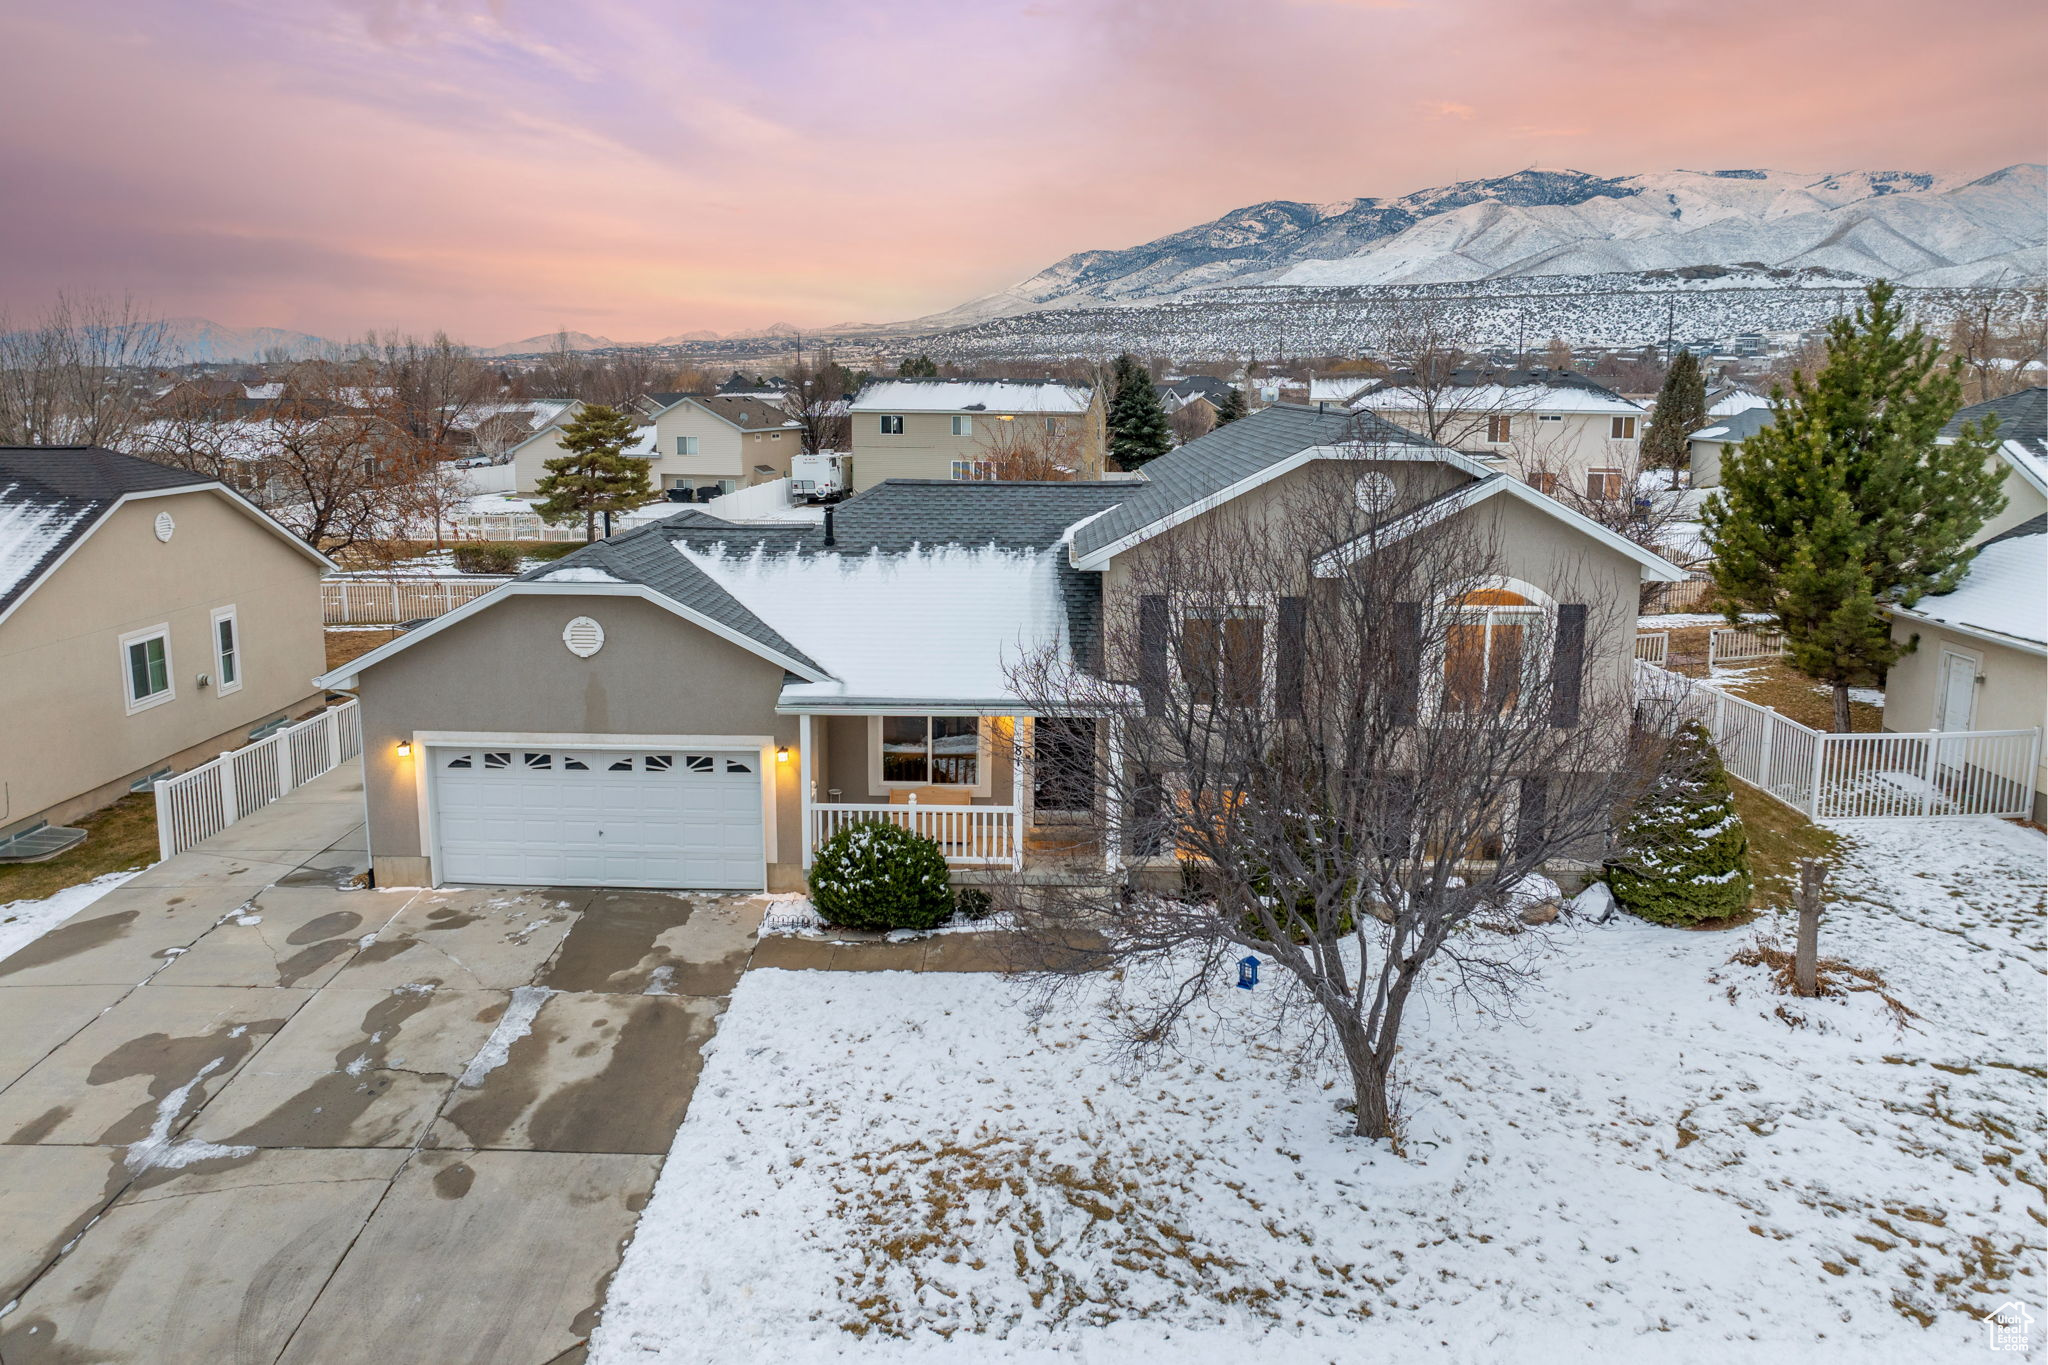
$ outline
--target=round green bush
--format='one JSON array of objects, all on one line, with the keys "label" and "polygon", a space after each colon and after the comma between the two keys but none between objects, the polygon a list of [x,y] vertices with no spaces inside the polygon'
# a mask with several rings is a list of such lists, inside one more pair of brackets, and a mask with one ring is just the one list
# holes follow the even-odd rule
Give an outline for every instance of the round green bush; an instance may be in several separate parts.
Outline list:
[{"label": "round green bush", "polygon": [[1607,868],[1607,881],[1619,906],[1651,922],[1680,926],[1733,917],[1747,909],[1752,887],[1746,831],[1735,807],[1727,773],[1703,727],[1695,723],[1682,728],[1666,754],[1655,784],[1638,804],[1622,834],[1619,849]]},{"label": "round green bush", "polygon": [[891,823],[874,821],[852,825],[832,836],[817,853],[810,875],[811,903],[828,924],[866,930],[929,929],[945,919],[954,907],[945,857],[936,842]]},{"label": "round green bush", "polygon": [[462,573],[491,574],[509,574],[517,571],[520,557],[516,547],[506,544],[483,542],[458,543],[454,548],[452,556],[456,568]]}]

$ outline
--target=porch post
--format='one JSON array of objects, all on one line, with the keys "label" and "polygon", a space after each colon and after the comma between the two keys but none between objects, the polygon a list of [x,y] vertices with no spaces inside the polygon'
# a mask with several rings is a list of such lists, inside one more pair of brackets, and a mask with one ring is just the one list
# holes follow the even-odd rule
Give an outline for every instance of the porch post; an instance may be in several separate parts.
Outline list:
[{"label": "porch post", "polygon": [[1010,852],[1010,864],[1013,871],[1021,869],[1024,846],[1024,813],[1026,809],[1024,742],[1022,727],[1023,717],[1013,715],[1011,719],[1012,727],[1012,844]]},{"label": "porch post", "polygon": [[807,870],[812,866],[814,852],[813,811],[813,718],[810,713],[800,714],[799,755],[799,776],[801,807],[801,830],[802,866]]}]

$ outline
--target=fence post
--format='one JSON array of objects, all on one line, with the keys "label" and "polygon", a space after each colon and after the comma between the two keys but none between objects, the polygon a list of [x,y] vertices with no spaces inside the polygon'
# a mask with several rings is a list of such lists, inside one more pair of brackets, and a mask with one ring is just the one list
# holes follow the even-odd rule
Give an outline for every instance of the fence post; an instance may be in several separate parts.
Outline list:
[{"label": "fence post", "polygon": [[321,719],[324,728],[328,758],[328,770],[338,767],[341,761],[341,746],[340,727],[336,719],[336,709],[330,709],[322,714]]},{"label": "fence post", "polygon": [[1776,712],[1767,712],[1767,722],[1763,728],[1760,762],[1760,785],[1767,791],[1772,790],[1772,760],[1774,735],[1778,725],[1778,718]]},{"label": "fence post", "polygon": [[290,740],[291,728],[287,727],[272,737],[276,744],[276,759],[277,787],[279,800],[294,789],[294,768]]},{"label": "fence post", "polygon": [[1812,768],[1810,793],[1806,813],[1810,819],[1818,821],[1821,817],[1821,797],[1825,758],[1829,736],[1826,732],[1814,732],[1814,760]]},{"label": "fence post", "polygon": [[233,751],[224,751],[216,762],[220,777],[222,807],[224,826],[234,824],[239,817],[239,803]]},{"label": "fence post", "polygon": [[1936,789],[1934,780],[1938,747],[1941,741],[1933,739],[1923,739],[1924,755],[1922,776],[1923,780],[1922,817],[1933,815],[1934,796]]},{"label": "fence post", "polygon": [[341,624],[354,624],[354,619],[350,593],[350,581],[343,578],[340,582],[341,610]]},{"label": "fence post", "polygon": [[172,803],[167,800],[167,780],[159,779],[152,784],[155,804],[155,813],[160,861],[168,859],[177,851],[174,846],[173,821],[176,813],[169,808]]}]

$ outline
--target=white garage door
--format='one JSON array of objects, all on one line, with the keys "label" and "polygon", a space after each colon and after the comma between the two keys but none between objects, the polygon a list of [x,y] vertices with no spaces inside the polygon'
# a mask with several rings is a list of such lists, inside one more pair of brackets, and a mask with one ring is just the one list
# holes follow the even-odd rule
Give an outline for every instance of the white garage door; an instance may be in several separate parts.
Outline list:
[{"label": "white garage door", "polygon": [[440,854],[439,878],[446,882],[724,889],[759,889],[764,883],[761,780],[756,752],[722,752],[435,748],[432,752],[434,817]]}]

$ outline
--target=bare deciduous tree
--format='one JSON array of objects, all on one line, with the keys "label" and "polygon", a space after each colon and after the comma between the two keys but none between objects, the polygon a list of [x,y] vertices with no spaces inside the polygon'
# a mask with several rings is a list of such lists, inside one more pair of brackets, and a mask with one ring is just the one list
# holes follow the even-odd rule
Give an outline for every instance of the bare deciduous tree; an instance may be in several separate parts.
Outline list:
[{"label": "bare deciduous tree", "polygon": [[1079,478],[1084,461],[1082,429],[1076,424],[1062,422],[1055,427],[1034,416],[1018,416],[1010,420],[994,420],[983,423],[979,442],[993,478],[1002,480],[1063,481]]},{"label": "bare deciduous tree", "polygon": [[1632,629],[1634,601],[1591,592],[1597,573],[1576,560],[1550,562],[1550,600],[1506,575],[1500,524],[1481,511],[1426,523],[1405,518],[1419,493],[1390,508],[1363,496],[1356,470],[1337,462],[1310,469],[1269,514],[1223,508],[1142,546],[1106,606],[1100,672],[1077,672],[1050,652],[1020,662],[1012,683],[1042,717],[1099,717],[1111,736],[1102,753],[1038,745],[1036,782],[1096,791],[1121,860],[1103,875],[1113,886],[1036,894],[1018,914],[1050,992],[1107,958],[1166,988],[1127,992],[1116,1014],[1132,1053],[1171,1046],[1194,1001],[1229,984],[1235,959],[1251,953],[1278,970],[1256,1026],[1310,1054],[1332,1050],[1349,1070],[1360,1136],[1395,1138],[1394,1084],[1405,1022],[1419,995],[1450,992],[1491,1008],[1511,1008],[1528,963],[1518,910],[1533,874],[1560,863],[1597,864],[1609,840],[1613,813],[1639,791],[1649,755],[1633,726],[1627,651],[1611,644]]},{"label": "bare deciduous tree", "polygon": [[800,425],[801,450],[808,455],[826,451],[845,451],[851,449],[850,393],[856,385],[853,373],[835,361],[829,348],[810,354],[799,344],[794,363],[788,374],[783,407]]},{"label": "bare deciduous tree", "polygon": [[170,358],[166,324],[140,310],[131,299],[61,296],[36,319],[20,327],[0,313],[0,443],[35,445],[93,445],[119,449],[150,415],[149,372]]}]

